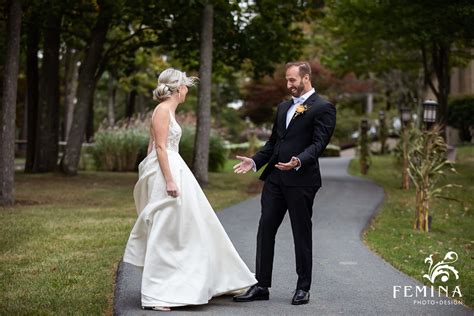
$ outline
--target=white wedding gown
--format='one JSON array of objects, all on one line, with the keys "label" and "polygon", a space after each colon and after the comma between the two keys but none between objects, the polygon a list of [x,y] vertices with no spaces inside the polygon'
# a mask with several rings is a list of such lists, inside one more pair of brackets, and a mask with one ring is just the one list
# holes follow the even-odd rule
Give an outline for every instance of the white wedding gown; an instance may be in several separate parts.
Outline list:
[{"label": "white wedding gown", "polygon": [[123,261],[143,268],[141,291],[142,306],[177,306],[206,304],[212,297],[251,286],[258,282],[240,257],[218,219],[194,176],[178,152],[181,129],[170,111],[170,119],[167,146],[168,159],[173,178],[178,187],[179,195],[176,199],[167,194],[165,181],[154,149],[139,165],[139,178],[134,190],[134,197],[138,218],[131,232],[125,251]]}]

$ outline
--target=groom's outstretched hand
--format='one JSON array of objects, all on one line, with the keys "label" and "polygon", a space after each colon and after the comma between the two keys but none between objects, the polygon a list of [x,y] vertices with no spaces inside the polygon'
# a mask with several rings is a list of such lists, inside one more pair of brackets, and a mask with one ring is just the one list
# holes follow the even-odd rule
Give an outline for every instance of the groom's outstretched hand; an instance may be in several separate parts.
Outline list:
[{"label": "groom's outstretched hand", "polygon": [[237,156],[235,157],[241,161],[241,162],[233,166],[234,173],[240,174],[245,173],[249,171],[253,168],[254,164],[253,160],[250,158],[242,156]]},{"label": "groom's outstretched hand", "polygon": [[286,171],[289,170],[296,168],[300,166],[300,160],[296,157],[292,157],[290,161],[286,163],[280,162],[279,162],[274,166],[280,170]]}]

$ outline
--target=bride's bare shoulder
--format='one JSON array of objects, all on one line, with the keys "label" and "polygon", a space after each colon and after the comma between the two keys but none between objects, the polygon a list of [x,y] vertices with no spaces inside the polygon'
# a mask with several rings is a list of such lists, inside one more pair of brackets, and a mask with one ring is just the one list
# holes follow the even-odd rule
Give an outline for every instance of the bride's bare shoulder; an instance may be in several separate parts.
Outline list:
[{"label": "bride's bare shoulder", "polygon": [[152,118],[157,116],[162,117],[167,116],[167,115],[169,112],[169,108],[166,106],[161,105],[161,103],[157,105],[153,111]]},{"label": "bride's bare shoulder", "polygon": [[151,123],[152,127],[155,125],[162,123],[165,123],[169,121],[169,110],[166,106],[162,106],[161,103],[157,105],[153,111],[151,119]]}]

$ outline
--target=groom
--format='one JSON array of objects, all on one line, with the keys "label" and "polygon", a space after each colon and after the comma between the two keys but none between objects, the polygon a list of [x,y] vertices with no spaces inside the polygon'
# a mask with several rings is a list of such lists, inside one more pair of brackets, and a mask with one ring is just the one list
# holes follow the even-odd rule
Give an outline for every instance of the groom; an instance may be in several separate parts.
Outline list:
[{"label": "groom", "polygon": [[261,215],[258,228],[256,258],[256,277],[259,282],[244,293],[233,298],[237,302],[244,302],[269,299],[269,290],[271,286],[275,236],[287,210],[289,211],[294,241],[296,260],[296,270],[298,277],[295,294],[292,300],[293,305],[308,304],[312,273],[312,208],[316,193],[321,186],[321,180],[318,159],[329,142],[334,130],[336,121],[336,108],[316,93],[311,83],[311,68],[308,62],[294,62],[286,64],[286,75],[287,87],[293,99],[279,104],[270,138],[263,148],[251,158],[236,156],[241,162],[234,166],[234,173],[245,173],[252,169],[256,171],[268,163],[260,178],[264,183],[261,199]]}]

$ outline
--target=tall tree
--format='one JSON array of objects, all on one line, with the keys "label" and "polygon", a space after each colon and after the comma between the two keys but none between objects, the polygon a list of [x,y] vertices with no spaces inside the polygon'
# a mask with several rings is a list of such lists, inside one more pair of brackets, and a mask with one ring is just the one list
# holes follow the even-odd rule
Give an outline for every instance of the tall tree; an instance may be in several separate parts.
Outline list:
[{"label": "tall tree", "polygon": [[115,113],[116,93],[117,89],[114,83],[114,78],[111,73],[109,73],[107,85],[108,94],[107,111],[107,118],[108,124],[110,127],[115,125]]},{"label": "tall tree", "polygon": [[471,50],[474,45],[474,4],[468,0],[447,1],[439,0],[431,0],[411,1],[407,0],[395,1],[334,0],[328,2],[328,18],[333,21],[332,27],[334,32],[340,40],[339,47],[336,58],[342,62],[344,67],[362,72],[377,71],[393,69],[410,69],[414,64],[423,71],[426,85],[430,88],[436,96],[440,105],[437,118],[439,122],[444,123],[446,118],[447,110],[447,102],[450,91],[450,72],[452,67],[459,63],[465,62],[473,58]]},{"label": "tall tree", "polygon": [[125,110],[125,117],[129,119],[131,119],[131,118],[135,112],[135,108],[137,93],[137,91],[135,87],[133,87],[131,91],[128,93],[126,105]]},{"label": "tall tree", "polygon": [[200,79],[199,94],[197,116],[197,125],[193,163],[193,170],[197,180],[205,186],[208,182],[209,145],[211,122],[211,91],[212,69],[213,35],[213,5],[208,3],[204,7],[202,11],[201,25],[200,54],[200,65],[199,69]]},{"label": "tall tree", "polygon": [[66,48],[65,59],[65,64],[64,87],[64,125],[63,131],[64,133],[63,138],[66,142],[72,123],[73,119],[74,107],[74,102],[76,95],[78,76],[78,70],[79,52],[75,49],[69,46]]},{"label": "tall tree", "polygon": [[85,134],[85,142],[89,143],[93,141],[94,133],[95,135],[94,124],[94,99],[93,97],[89,105],[88,115],[87,120]]},{"label": "tall tree", "polygon": [[40,35],[40,30],[37,12],[30,6],[27,13],[27,21],[26,25],[27,31],[27,47],[26,68],[27,90],[27,149],[25,165],[25,172],[33,172],[35,154],[38,117],[38,100],[39,90],[38,86],[39,80],[38,55]]},{"label": "tall tree", "polygon": [[36,135],[35,156],[33,170],[37,172],[45,172],[52,171],[57,167],[58,153],[59,129],[59,73],[60,39],[62,15],[62,3],[52,0],[48,2],[49,9],[46,15],[46,22],[44,32],[44,55],[41,70],[41,78],[39,90],[38,115],[38,122],[36,128]]},{"label": "tall tree", "polygon": [[68,142],[61,163],[61,168],[64,173],[71,175],[77,174],[77,169],[79,162],[81,149],[91,104],[97,81],[96,73],[98,68],[103,51],[107,33],[109,29],[112,17],[112,9],[107,1],[98,1],[98,11],[97,19],[90,35],[84,60],[81,64],[79,72],[79,77],[77,91],[77,102],[74,109],[73,122],[68,137]]},{"label": "tall tree", "polygon": [[[73,121],[68,137],[68,141],[61,164],[61,169],[65,174],[76,175],[83,140],[90,112],[93,107],[93,100],[97,82],[105,71],[118,70],[127,65],[126,61],[133,58],[137,50],[143,47],[155,47],[157,43],[157,33],[164,20],[156,17],[160,15],[160,3],[150,0],[122,1],[104,0],[92,1],[92,9],[85,18],[93,28],[87,34],[84,56],[80,66],[78,84],[76,95],[77,101],[75,105]],[[73,27],[70,32],[75,34]]]},{"label": "tall tree", "polygon": [[[322,1],[276,1],[234,2],[216,0],[212,1],[176,1],[165,6],[165,15],[170,17],[168,24],[164,26],[160,36],[165,42],[160,42],[166,51],[170,51],[173,57],[179,60],[187,70],[199,70],[200,82],[201,89],[207,89],[207,74],[203,72],[205,68],[211,69],[210,78],[217,76],[228,76],[242,69],[247,73],[251,73],[256,77],[272,72],[276,64],[296,58],[300,55],[300,49],[303,44],[301,29],[297,22],[313,19],[312,13],[319,9]],[[205,160],[208,155],[208,145],[205,139],[210,133],[211,111],[206,109],[207,105],[203,108],[206,97],[211,103],[210,96],[199,95],[198,115],[202,118],[198,120],[193,168],[196,176],[201,183],[207,183],[207,172],[204,168]],[[209,27],[210,19],[204,20],[204,15],[212,6],[212,42],[202,43],[208,40],[203,34],[204,27]],[[204,58],[204,53],[209,54],[202,47],[212,44],[220,49],[212,50],[212,58]],[[210,62],[209,66],[202,62]],[[198,24],[202,28],[195,28]],[[200,94],[207,90],[200,90]]]},{"label": "tall tree", "polygon": [[0,205],[7,205],[13,204],[14,200],[13,190],[14,184],[14,160],[16,101],[17,93],[17,83],[19,67],[20,34],[21,24],[21,16],[22,12],[20,2],[15,0],[9,0],[7,3],[7,11],[6,48],[4,64],[4,69],[2,81],[2,96],[0,112],[1,127],[0,132]]}]

